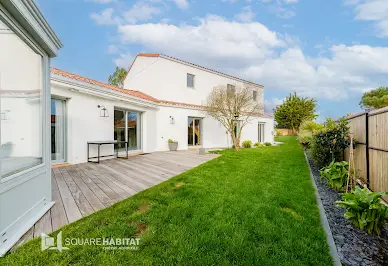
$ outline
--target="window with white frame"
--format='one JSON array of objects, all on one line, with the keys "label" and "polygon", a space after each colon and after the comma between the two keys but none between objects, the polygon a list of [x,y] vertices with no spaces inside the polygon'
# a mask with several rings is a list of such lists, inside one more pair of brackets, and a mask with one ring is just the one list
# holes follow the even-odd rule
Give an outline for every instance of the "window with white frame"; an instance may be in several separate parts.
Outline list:
[{"label": "window with white frame", "polygon": [[44,103],[43,88],[43,57],[35,51],[28,45],[12,30],[4,23],[0,19],[0,42],[1,46],[0,53],[0,107],[1,111],[0,130],[0,179],[34,167],[43,163],[43,107]]},{"label": "window with white frame", "polygon": [[253,90],[253,96],[252,94],[253,100],[253,101],[257,101],[257,91]]},{"label": "window with white frame", "polygon": [[229,84],[227,84],[227,93],[230,94],[235,94],[236,90],[236,89],[235,85]]},{"label": "window with white frame", "polygon": [[187,87],[192,88],[194,88],[194,85],[195,75],[187,73]]}]

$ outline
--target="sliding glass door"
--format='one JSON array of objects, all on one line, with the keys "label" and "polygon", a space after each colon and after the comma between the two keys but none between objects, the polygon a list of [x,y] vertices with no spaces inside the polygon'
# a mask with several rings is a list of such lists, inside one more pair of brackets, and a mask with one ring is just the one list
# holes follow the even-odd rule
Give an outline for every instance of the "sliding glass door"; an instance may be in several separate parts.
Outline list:
[{"label": "sliding glass door", "polygon": [[53,163],[58,163],[65,162],[65,146],[66,148],[65,139],[65,101],[58,99],[51,99],[51,159]]},{"label": "sliding glass door", "polygon": [[201,140],[201,119],[197,118],[193,118],[189,117],[188,120],[188,145],[191,146],[198,146],[202,145]]},{"label": "sliding glass door", "polygon": [[[128,150],[141,150],[141,129],[140,125],[141,117],[141,113],[132,111],[120,110],[114,110],[114,139],[120,141],[128,141]],[[125,151],[125,144],[118,144],[119,151]]]}]

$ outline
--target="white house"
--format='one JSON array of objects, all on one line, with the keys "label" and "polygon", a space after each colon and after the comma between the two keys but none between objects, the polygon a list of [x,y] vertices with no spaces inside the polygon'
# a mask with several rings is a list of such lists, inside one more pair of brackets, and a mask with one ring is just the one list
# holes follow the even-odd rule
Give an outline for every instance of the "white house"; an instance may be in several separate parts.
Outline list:
[{"label": "white house", "polygon": [[[257,93],[256,101],[263,102],[262,92],[263,86],[163,55],[147,54],[139,54],[133,63],[125,80],[123,89],[58,69],[51,69],[51,86],[52,90],[51,111],[52,133],[51,138],[52,160],[56,163],[82,163],[87,161],[87,141],[118,140],[128,141],[130,153],[163,151],[168,150],[168,139],[178,140],[180,150],[199,147],[210,148],[222,148],[231,147],[232,143],[229,135],[221,124],[203,112],[203,103],[213,87],[223,84],[235,85],[240,84],[247,86]],[[248,140],[264,142],[273,142],[273,120],[270,116],[263,114],[251,119],[249,124],[243,129],[241,141]],[[113,146],[101,146],[101,154],[113,154]],[[90,147],[91,156],[97,153],[94,147]],[[193,86],[188,86],[189,80]],[[120,147],[121,152],[125,149]]]},{"label": "white house", "polygon": [[0,130],[0,257],[43,215],[54,205],[51,199],[50,127],[49,121],[50,87],[50,58],[55,57],[62,44],[45,20],[33,1],[0,0],[0,109],[1,113]]}]

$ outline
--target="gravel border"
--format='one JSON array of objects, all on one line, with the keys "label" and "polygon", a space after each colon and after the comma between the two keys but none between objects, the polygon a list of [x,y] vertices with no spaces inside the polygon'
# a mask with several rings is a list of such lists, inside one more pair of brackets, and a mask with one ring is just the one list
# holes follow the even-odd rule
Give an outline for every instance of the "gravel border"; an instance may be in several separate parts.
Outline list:
[{"label": "gravel border", "polygon": [[[343,265],[350,266],[363,265],[369,265],[384,266],[388,265],[388,229],[386,226],[382,231],[380,237],[368,234],[365,232],[355,228],[343,215],[346,210],[335,206],[335,201],[341,200],[341,196],[337,191],[330,189],[327,185],[325,180],[321,181],[319,170],[309,159],[305,152],[307,162],[309,166],[313,184],[315,183],[317,187],[318,199],[318,205],[322,204],[325,214],[321,215],[322,221],[326,216],[329,227],[328,228],[324,225],[325,230],[331,230],[332,239],[331,240],[328,234],[328,242],[332,250],[331,241],[333,239],[336,247],[336,252],[340,259]],[[331,252],[336,266],[335,255]]]}]

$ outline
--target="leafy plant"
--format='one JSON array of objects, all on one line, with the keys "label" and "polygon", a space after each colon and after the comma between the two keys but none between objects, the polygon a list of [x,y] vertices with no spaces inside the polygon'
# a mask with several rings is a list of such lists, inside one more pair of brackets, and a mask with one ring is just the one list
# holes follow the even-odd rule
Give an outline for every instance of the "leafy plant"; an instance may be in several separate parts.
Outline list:
[{"label": "leafy plant", "polygon": [[275,120],[278,124],[278,128],[286,128],[291,129],[294,131],[298,130],[298,129],[303,120],[310,120],[314,119],[317,115],[315,113],[315,109],[317,104],[315,99],[299,97],[296,93],[292,93],[286,98],[281,105],[277,106],[274,112],[274,116]]},{"label": "leafy plant", "polygon": [[312,140],[310,146],[309,154],[316,165],[320,167],[327,165],[333,160],[337,161],[341,161],[343,156],[343,152],[350,144],[349,131],[348,122],[343,118],[336,121],[330,118],[326,120],[326,121],[321,129],[314,131]]},{"label": "leafy plant", "polygon": [[250,140],[246,140],[242,142],[243,149],[244,148],[251,148],[252,146],[252,141]]},{"label": "leafy plant", "polygon": [[298,135],[298,139],[300,144],[306,148],[309,148],[310,144],[312,141],[313,137],[313,133],[323,128],[323,125],[315,123],[316,122],[309,120],[303,121],[299,128]]},{"label": "leafy plant", "polygon": [[115,72],[111,75],[109,76],[108,80],[109,84],[122,88],[123,88],[124,81],[126,77],[127,73],[127,70],[123,68],[117,67],[116,68]]},{"label": "leafy plant", "polygon": [[170,139],[169,138],[168,143],[177,143],[177,141]]},{"label": "leafy plant", "polygon": [[328,186],[338,191],[342,191],[346,186],[348,173],[348,169],[347,168],[349,164],[345,161],[340,162],[336,162],[333,160],[328,166],[324,167],[320,170],[321,179],[326,178]]},{"label": "leafy plant", "polygon": [[257,143],[254,143],[254,147],[258,147],[256,148],[260,147],[263,147],[263,144],[259,142],[255,142]]},{"label": "leafy plant", "polygon": [[345,212],[344,217],[350,220],[356,228],[372,233],[379,235],[382,227],[386,224],[388,217],[388,207],[381,203],[381,197],[388,194],[388,193],[384,192],[371,192],[368,188],[364,188],[356,187],[352,193],[347,193],[342,196],[342,201],[337,201],[336,203],[338,207],[346,208],[347,212]]},{"label": "leafy plant", "polygon": [[265,142],[264,145],[267,146],[272,146],[272,143],[268,142]]},{"label": "leafy plant", "polygon": [[381,87],[376,89],[375,89],[368,92],[364,93],[360,102],[360,107],[365,109],[370,108],[382,108],[388,106],[388,87]]}]

